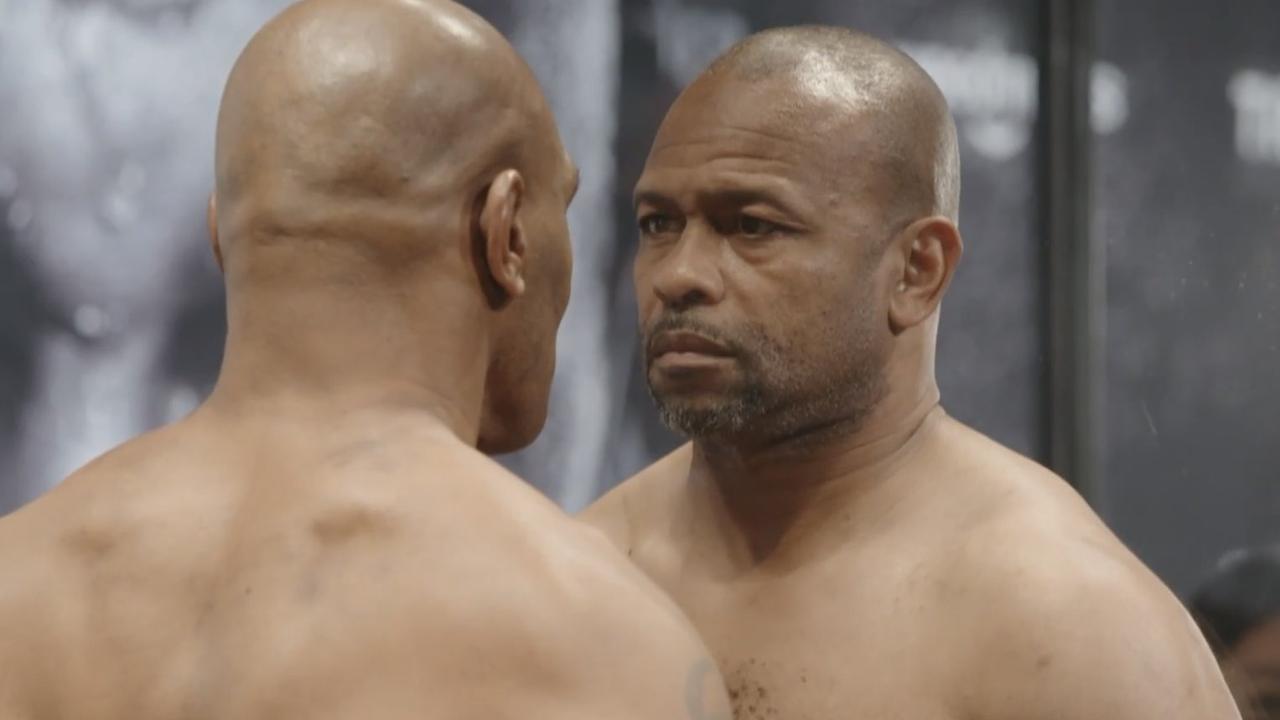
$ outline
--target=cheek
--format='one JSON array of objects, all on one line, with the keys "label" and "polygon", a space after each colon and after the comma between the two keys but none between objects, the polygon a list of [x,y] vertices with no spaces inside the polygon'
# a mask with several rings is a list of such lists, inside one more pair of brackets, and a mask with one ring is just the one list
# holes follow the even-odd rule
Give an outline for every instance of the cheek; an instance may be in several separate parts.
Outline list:
[{"label": "cheek", "polygon": [[649,281],[650,273],[650,268],[643,252],[639,252],[633,262],[632,270],[633,288],[635,293],[638,316],[643,327],[644,320],[650,316],[657,301]]},{"label": "cheek", "polygon": [[[758,323],[784,354],[798,366],[825,365],[830,361],[839,363],[846,362],[850,353],[866,348],[874,340],[876,309],[872,276],[863,269],[864,278],[852,277],[846,264],[830,262],[804,265],[761,279],[761,285],[744,309],[747,320]],[[744,296],[752,295],[744,285]]]},{"label": "cheek", "polygon": [[840,297],[843,285],[848,285],[842,278],[842,272],[825,259],[794,256],[757,264],[739,261],[730,263],[723,274],[730,294],[749,320],[760,321],[792,333],[803,334],[806,325],[810,326],[843,304]]},{"label": "cheek", "polygon": [[551,305],[554,310],[557,320],[562,317],[567,306],[571,292],[573,267],[573,253],[570,235],[565,218],[562,216],[553,218],[545,225],[547,242],[545,253],[541,263],[549,292]]}]

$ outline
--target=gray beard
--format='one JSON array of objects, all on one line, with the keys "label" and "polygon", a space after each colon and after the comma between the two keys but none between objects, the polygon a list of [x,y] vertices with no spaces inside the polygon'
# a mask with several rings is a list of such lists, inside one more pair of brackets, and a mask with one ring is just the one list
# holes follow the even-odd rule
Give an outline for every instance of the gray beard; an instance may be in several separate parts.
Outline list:
[{"label": "gray beard", "polygon": [[851,322],[865,331],[856,333],[827,333],[819,353],[796,353],[791,342],[775,340],[761,328],[746,324],[729,335],[699,321],[698,317],[670,314],[662,318],[650,331],[686,329],[697,331],[726,345],[737,359],[741,375],[738,384],[728,388],[712,403],[689,403],[678,394],[656,392],[646,365],[646,386],[657,407],[662,423],[675,432],[694,440],[739,438],[769,441],[796,437],[826,428],[846,431],[859,427],[887,393],[886,352],[871,342],[869,304],[860,302],[861,314]]},{"label": "gray beard", "polygon": [[838,427],[846,431],[857,429],[886,395],[887,385],[883,364],[875,357],[864,355],[859,363],[817,388],[795,376],[778,378],[771,384],[750,372],[742,385],[726,393],[721,402],[710,406],[685,403],[678,397],[661,397],[647,381],[647,387],[664,425],[676,433],[694,440],[725,439],[746,435],[774,439],[790,438],[816,429]]},{"label": "gray beard", "polygon": [[712,407],[691,407],[677,400],[666,401],[655,392],[651,384],[647,384],[650,395],[657,407],[662,423],[674,432],[690,438],[737,434],[743,431],[754,420],[767,412],[767,405],[763,391],[759,386],[751,385],[732,395],[724,402]]}]

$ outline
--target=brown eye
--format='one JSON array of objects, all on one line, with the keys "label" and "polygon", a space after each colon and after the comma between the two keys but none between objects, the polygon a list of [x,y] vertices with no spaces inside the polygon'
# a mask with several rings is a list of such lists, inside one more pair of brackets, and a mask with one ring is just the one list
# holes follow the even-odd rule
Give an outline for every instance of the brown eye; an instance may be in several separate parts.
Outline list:
[{"label": "brown eye", "polygon": [[740,215],[738,222],[738,234],[749,237],[762,237],[770,235],[779,230],[778,226],[767,221],[748,215]]},{"label": "brown eye", "polygon": [[676,231],[676,224],[674,220],[668,216],[657,213],[651,213],[641,217],[637,222],[638,227],[641,234],[648,236],[667,234]]}]

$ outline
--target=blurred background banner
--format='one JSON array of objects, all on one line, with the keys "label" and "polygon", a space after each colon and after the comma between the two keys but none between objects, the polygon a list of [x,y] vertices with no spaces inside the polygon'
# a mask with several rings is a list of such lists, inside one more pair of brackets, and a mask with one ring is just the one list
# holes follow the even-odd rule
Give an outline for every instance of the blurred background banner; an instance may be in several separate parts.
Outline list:
[{"label": "blurred background banner", "polygon": [[[676,94],[718,53],[751,32],[779,24],[845,24],[887,38],[913,56],[935,77],[951,102],[962,142],[965,258],[946,303],[940,341],[939,377],[949,412],[1022,453],[1052,464],[1052,438],[1070,413],[1052,389],[1056,342],[1067,336],[1102,359],[1081,392],[1099,399],[1085,449],[1098,475],[1081,488],[1122,538],[1179,591],[1186,593],[1227,549],[1280,540],[1280,98],[1280,2],[1235,0],[1229,13],[1197,0],[1096,0],[1084,37],[1088,134],[1075,148],[1087,169],[1076,206],[1087,210],[1085,260],[1103,280],[1096,296],[1066,299],[1100,309],[1086,336],[1056,320],[1049,289],[1062,253],[1054,251],[1047,178],[1054,178],[1046,132],[1046,48],[1053,33],[1052,0],[477,0],[467,3],[511,38],[543,82],[584,182],[570,214],[575,254],[574,294],[560,334],[558,371],[547,430],[534,446],[502,461],[572,511],[679,443],[656,422],[639,364],[630,264],[636,240],[629,196],[659,122]],[[225,331],[221,287],[207,244],[203,213],[212,184],[212,140],[218,97],[231,63],[254,30],[286,4],[283,0],[0,0],[0,513],[16,509],[107,448],[191,410],[213,386]]]},{"label": "blurred background banner", "polygon": [[1095,189],[1093,232],[1105,242],[1107,294],[1106,321],[1105,483],[1109,520],[1133,549],[1175,586],[1187,589],[1226,548],[1275,541],[1280,535],[1280,1],[1240,0],[1221,6],[1187,0],[1105,0],[1097,4],[1097,53],[1125,76],[1132,112],[1121,131],[1097,139],[1094,147]]}]

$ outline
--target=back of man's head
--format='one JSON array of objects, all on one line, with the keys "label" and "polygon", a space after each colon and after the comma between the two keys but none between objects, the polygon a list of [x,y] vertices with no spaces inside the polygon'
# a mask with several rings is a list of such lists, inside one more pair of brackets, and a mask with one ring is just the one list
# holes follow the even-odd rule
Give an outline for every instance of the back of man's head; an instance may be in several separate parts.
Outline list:
[{"label": "back of man's head", "polygon": [[[268,326],[287,308],[290,328],[327,333],[333,345],[367,345],[387,336],[420,341],[401,354],[425,353],[433,361],[452,348],[487,369],[483,394],[490,426],[516,425],[479,433],[499,447],[523,444],[541,427],[554,359],[554,333],[567,301],[570,262],[565,214],[574,176],[546,103],[529,68],[495,29],[465,8],[448,0],[303,0],[270,22],[252,39],[230,74],[218,118],[215,197],[210,210],[214,249],[227,276],[230,335],[228,353],[242,351],[255,326]],[[338,316],[357,306],[366,309],[344,328]]]}]

